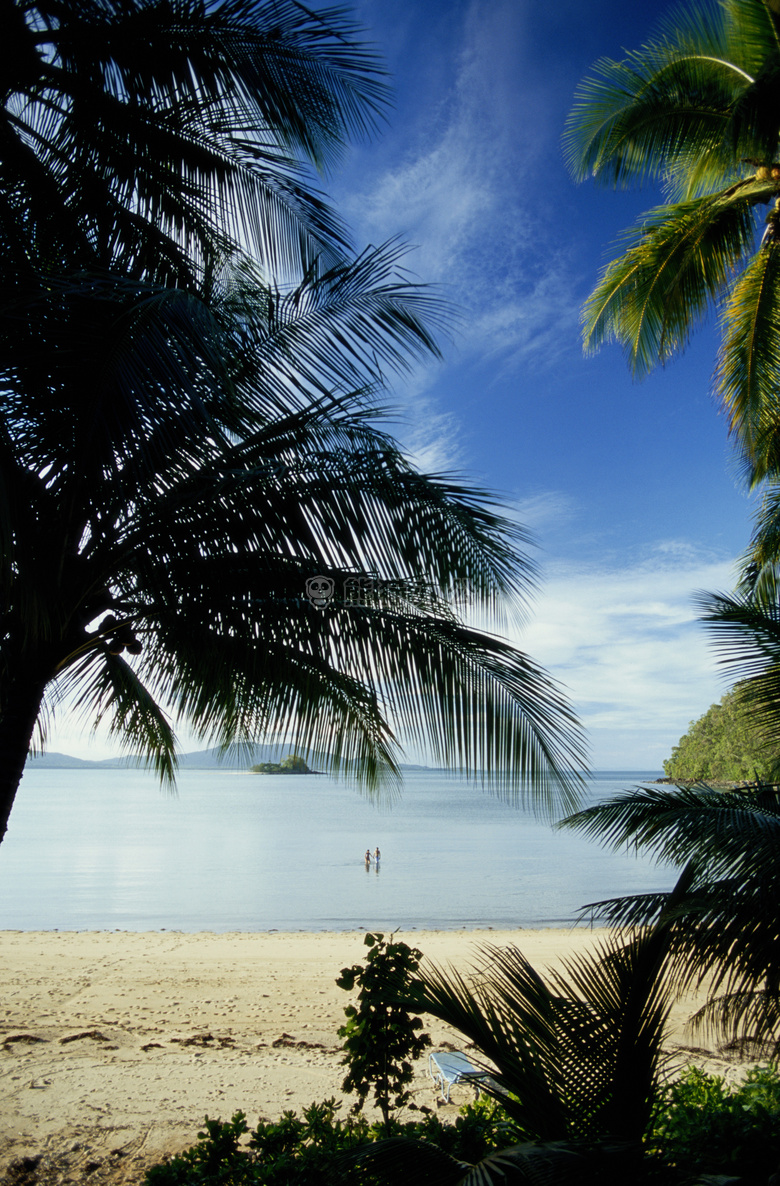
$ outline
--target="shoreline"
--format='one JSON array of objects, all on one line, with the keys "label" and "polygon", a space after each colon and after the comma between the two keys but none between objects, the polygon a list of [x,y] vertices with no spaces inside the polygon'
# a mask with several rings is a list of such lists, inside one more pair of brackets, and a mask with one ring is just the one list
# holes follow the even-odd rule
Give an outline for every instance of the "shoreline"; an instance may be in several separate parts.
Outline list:
[{"label": "shoreline", "polygon": [[[333,1096],[343,1100],[341,1116],[354,1102],[339,1091],[343,1075],[338,1029],[351,996],[334,983],[342,968],[364,960],[366,928],[338,932],[0,931],[0,1177],[11,1162],[30,1156],[69,1166],[67,1177],[81,1179],[89,1162],[103,1168],[90,1171],[90,1182],[137,1182],[162,1155],[192,1146],[205,1115],[226,1120],[239,1110],[246,1112],[250,1126]],[[477,960],[480,947],[517,945],[539,970],[592,948],[605,931],[583,927],[524,930],[397,930],[398,937],[421,950],[426,961],[467,971]],[[423,1018],[435,1048],[464,1049],[464,1038],[435,1020]],[[426,1072],[427,1060],[419,1061],[412,1089],[416,1106],[439,1106]],[[683,1026],[692,1006],[675,1006],[670,1034],[673,1045],[684,1046]],[[467,1086],[453,1090],[451,1106],[440,1108],[445,1117],[473,1097]]]}]

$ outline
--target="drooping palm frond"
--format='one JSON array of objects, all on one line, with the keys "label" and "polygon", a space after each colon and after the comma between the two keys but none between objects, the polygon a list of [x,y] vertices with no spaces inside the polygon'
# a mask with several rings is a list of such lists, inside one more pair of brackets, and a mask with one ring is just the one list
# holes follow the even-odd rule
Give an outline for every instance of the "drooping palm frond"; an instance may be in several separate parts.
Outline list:
[{"label": "drooping palm frond", "polygon": [[[620,62],[604,58],[595,64],[594,75],[579,86],[563,141],[571,170],[580,181],[589,176],[607,184],[625,185],[656,178],[669,185],[678,200],[686,201],[736,181],[741,161],[734,148],[739,143],[744,155],[765,157],[765,144],[752,135],[748,145],[735,138],[734,117],[737,109],[744,113],[746,94],[750,94],[765,63],[762,40],[770,26],[761,0],[750,0],[742,6],[701,4],[678,10],[662,24],[658,35]],[[774,140],[766,158],[772,160],[777,129]],[[740,131],[746,122],[743,113]]]},{"label": "drooping palm frond", "polygon": [[739,594],[763,604],[772,604],[780,600],[780,503],[780,482],[770,478],[765,484],[760,502],[754,517],[754,526],[749,546],[741,560],[741,568],[737,590]]},{"label": "drooping palm frond", "polygon": [[[777,319],[777,310],[780,299],[780,243],[772,237],[748,265],[734,283],[723,311],[723,332],[719,361],[717,384],[734,433],[745,456],[751,485],[755,485],[780,469],[780,401],[777,394],[780,383],[780,326]],[[770,218],[777,218],[774,210]]]},{"label": "drooping palm frond", "polygon": [[656,894],[631,896],[587,905],[587,913],[612,925],[631,928],[649,924],[660,910],[668,921],[671,949],[670,976],[681,987],[706,983],[712,999],[699,1021],[712,1024],[723,1037],[747,1036],[778,1041],[780,1034],[776,1027],[780,995],[780,914],[777,909],[780,875],[777,857],[780,834],[780,799],[775,785],[721,792],[700,785],[646,788],[590,807],[561,822],[563,826],[575,828],[613,847],[635,846],[673,864],[686,862],[690,881],[685,895]]},{"label": "drooping palm frond", "polygon": [[84,716],[95,730],[105,722],[110,736],[133,757],[145,756],[163,784],[174,786],[177,765],[176,740],[170,720],[134,670],[121,655],[110,655],[103,646],[97,652],[91,648],[80,655],[68,667],[64,690],[71,688],[74,693],[71,703],[74,710]]},{"label": "drooping palm frond", "polygon": [[586,347],[595,349],[611,339],[622,343],[630,366],[639,377],[647,374],[657,362],[669,359],[684,347],[697,323],[718,306],[731,274],[755,244],[755,221],[752,207],[756,196],[770,192],[767,184],[749,181],[738,186],[725,196],[703,197],[680,205],[659,207],[649,213],[630,234],[631,245],[625,253],[606,267],[598,284],[582,309]]},{"label": "drooping palm frond", "polygon": [[335,7],[314,12],[291,0],[246,5],[242,0],[203,4],[190,0],[173,6],[154,0],[63,5],[41,0],[10,8],[0,130],[0,240],[36,239],[44,255],[90,267],[115,267],[130,274],[173,284],[189,284],[232,244],[248,243],[270,273],[301,274],[320,256],[333,265],[349,249],[345,229],[301,171],[300,161],[322,170],[338,159],[348,138],[370,134],[388,101],[381,63],[345,10]]}]

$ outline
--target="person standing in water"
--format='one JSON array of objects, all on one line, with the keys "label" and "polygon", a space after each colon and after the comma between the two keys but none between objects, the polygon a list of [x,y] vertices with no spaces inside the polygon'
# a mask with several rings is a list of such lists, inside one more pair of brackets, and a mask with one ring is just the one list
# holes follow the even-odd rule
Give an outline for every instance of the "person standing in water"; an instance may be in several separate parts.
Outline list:
[{"label": "person standing in water", "polygon": [[365,862],[367,866],[371,863],[371,854],[370,849],[367,849],[365,855]]},{"label": "person standing in water", "polygon": [[377,846],[374,853],[374,859],[377,864],[379,863],[380,859],[380,851],[378,846]]}]

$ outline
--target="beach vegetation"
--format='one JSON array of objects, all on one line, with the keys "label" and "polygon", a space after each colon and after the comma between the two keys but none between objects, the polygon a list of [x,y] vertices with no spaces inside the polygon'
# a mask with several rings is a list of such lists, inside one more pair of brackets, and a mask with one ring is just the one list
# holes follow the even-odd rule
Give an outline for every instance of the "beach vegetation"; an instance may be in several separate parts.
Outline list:
[{"label": "beach vegetation", "polygon": [[[407,278],[398,241],[358,252],[313,178],[333,167],[352,138],[373,133],[388,104],[382,65],[344,9],[316,11],[286,0],[266,4],[91,0],[75,5],[36,0],[11,6],[5,44],[0,222],[0,354],[2,630],[0,641],[0,839],[5,829],[30,747],[44,745],[50,716],[64,704],[141,756],[170,784],[176,771],[175,721],[183,720],[199,740],[225,749],[271,735],[301,755],[326,754],[328,771],[358,777],[368,789],[397,785],[404,743],[428,747],[436,763],[480,775],[551,812],[576,804],[586,754],[581,729],[563,692],[531,659],[496,634],[466,626],[462,606],[479,606],[496,626],[524,608],[536,576],[524,533],[487,492],[418,470],[384,428],[382,402],[387,378],[420,360],[436,358],[452,317],[435,293]],[[362,581],[358,599],[345,591]]]},{"label": "beach vegetation", "polygon": [[336,984],[346,991],[359,990],[354,1002],[345,1007],[346,1022],[337,1031],[343,1040],[344,1062],[348,1069],[341,1089],[357,1095],[354,1111],[361,1110],[369,1094],[373,1089],[372,1102],[380,1111],[389,1136],[392,1114],[411,1100],[409,1088],[414,1074],[413,1062],[431,1045],[430,1036],[423,1031],[423,1021],[411,1011],[422,984],[419,974],[420,951],[391,936],[387,940],[382,933],[367,933],[364,942],[368,950],[364,963],[342,969]]},{"label": "beach vegetation", "polygon": [[[483,1089],[500,1103],[526,1142],[615,1142],[629,1159],[638,1155],[655,1103],[666,1058],[663,1045],[673,994],[667,975],[670,938],[665,916],[660,914],[653,925],[625,940],[609,935],[591,952],[566,960],[561,970],[540,974],[517,948],[482,947],[481,962],[465,975],[453,969],[426,969],[423,975],[423,1009],[462,1033],[476,1049],[472,1060],[487,1073]],[[679,898],[687,892],[686,875],[675,890]]]},{"label": "beach vegetation", "polygon": [[729,1083],[722,1077],[693,1066],[661,1089],[647,1137],[648,1155],[671,1177],[691,1181],[704,1174],[732,1175],[741,1183],[766,1183],[780,1164],[780,1074],[774,1064],[750,1067],[742,1081]]},{"label": "beach vegetation", "polygon": [[[149,1169],[144,1180],[147,1186],[310,1186],[329,1181],[344,1186],[377,1186],[399,1180],[388,1176],[388,1143],[385,1122],[371,1123],[364,1114],[349,1113],[344,1119],[339,1116],[341,1105],[332,1098],[303,1108],[300,1115],[288,1109],[275,1121],[261,1120],[251,1132],[244,1112],[238,1112],[227,1123],[207,1118],[194,1146]],[[418,1152],[408,1180],[414,1181],[420,1170],[420,1158],[429,1157],[428,1165],[444,1166],[451,1179],[453,1167],[459,1170],[457,1180],[463,1179],[463,1172],[505,1145],[512,1126],[498,1105],[479,1101],[465,1105],[454,1119],[444,1122],[430,1110],[409,1121],[392,1117],[390,1149],[410,1146]]]},{"label": "beach vegetation", "polygon": [[771,779],[777,770],[779,762],[777,750],[758,728],[753,707],[741,694],[739,686],[725,694],[719,703],[713,705],[698,719],[691,722],[688,730],[673,748],[670,757],[663,762],[665,776],[675,782],[733,782]]}]

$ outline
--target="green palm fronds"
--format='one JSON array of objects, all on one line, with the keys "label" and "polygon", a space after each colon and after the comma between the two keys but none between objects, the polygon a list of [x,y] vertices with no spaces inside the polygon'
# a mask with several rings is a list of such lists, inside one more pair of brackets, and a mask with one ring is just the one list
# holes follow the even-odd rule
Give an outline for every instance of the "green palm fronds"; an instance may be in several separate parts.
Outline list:
[{"label": "green palm fronds", "polygon": [[[104,276],[40,288],[5,333],[6,492],[2,525],[10,541],[3,576],[8,593],[6,662],[12,667],[15,647],[54,649],[55,698],[68,692],[126,742],[149,755],[168,778],[175,764],[175,738],[160,709],[165,704],[207,741],[225,748],[266,736],[289,742],[300,754],[328,753],[331,771],[359,777],[371,788],[397,777],[402,744],[426,745],[438,763],[488,778],[511,795],[531,795],[547,813],[576,802],[584,756],[579,727],[558,687],[535,663],[496,635],[468,628],[461,616],[468,605],[498,622],[507,604],[522,606],[535,575],[522,550],[526,534],[503,517],[488,494],[448,477],[416,472],[381,426],[375,391],[382,361],[429,348],[431,295],[397,279],[397,247],[391,246],[309,279],[285,295],[263,287],[249,265],[222,275],[209,300]],[[306,581],[317,576],[332,582],[333,600],[319,607],[307,597]],[[130,667],[110,653],[122,630],[139,647]],[[39,332],[44,325],[48,342],[62,342],[62,350],[39,352]]]},{"label": "green palm fronds", "polygon": [[[664,1059],[662,1044],[673,993],[666,975],[670,939],[664,916],[656,924],[623,941],[614,936],[603,940],[591,953],[565,961],[561,970],[539,974],[517,948],[481,948],[481,962],[467,977],[451,968],[424,970],[422,1008],[458,1030],[474,1044],[489,1075],[485,1089],[499,1100],[522,1134],[536,1141],[611,1139],[637,1143],[647,1125]],[[677,896],[687,893],[689,876],[686,872],[678,885]]]},{"label": "green palm fronds", "polygon": [[780,295],[777,285],[777,245],[780,228],[780,17],[765,0],[702,1],[676,10],[641,48],[617,62],[603,58],[580,88],[565,133],[565,151],[573,175],[623,186],[648,180],[664,184],[670,202],[649,212],[628,235],[628,245],[605,271],[583,309],[584,341],[590,349],[614,340],[623,345],[631,369],[639,378],[682,351],[697,326],[712,312],[720,318],[723,337],[715,382],[750,481],[755,484],[778,473],[778,406]]},{"label": "green palm fronds", "polygon": [[670,977],[681,988],[706,984],[709,1001],[698,1017],[699,1023],[712,1025],[723,1038],[750,1038],[778,1043],[780,1032],[777,1027],[780,1005],[780,963],[778,913],[780,830],[780,803],[776,786],[757,786],[742,790],[720,791],[700,786],[646,787],[588,808],[563,821],[563,826],[575,828],[615,849],[626,846],[638,848],[669,864],[685,864],[691,879],[684,895],[661,893],[630,896],[590,904],[585,910],[613,926],[634,928],[648,925],[662,911],[668,922],[671,948]]}]

